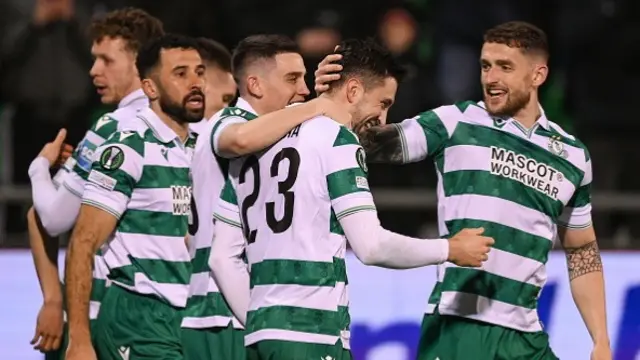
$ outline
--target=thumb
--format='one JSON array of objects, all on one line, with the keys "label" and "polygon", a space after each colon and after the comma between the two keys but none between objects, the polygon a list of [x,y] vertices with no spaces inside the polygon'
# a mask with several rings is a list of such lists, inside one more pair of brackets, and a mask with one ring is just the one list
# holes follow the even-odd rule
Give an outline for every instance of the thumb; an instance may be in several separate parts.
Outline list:
[{"label": "thumb", "polygon": [[60,130],[57,135],[53,142],[53,144],[57,145],[61,147],[62,147],[63,144],[66,137],[67,132],[64,128]]}]

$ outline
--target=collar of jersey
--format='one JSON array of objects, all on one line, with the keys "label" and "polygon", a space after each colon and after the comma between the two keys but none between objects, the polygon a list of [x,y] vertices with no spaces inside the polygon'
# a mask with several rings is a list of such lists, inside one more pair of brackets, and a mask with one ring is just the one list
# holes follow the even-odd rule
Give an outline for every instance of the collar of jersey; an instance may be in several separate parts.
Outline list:
[{"label": "collar of jersey", "polygon": [[258,115],[257,113],[249,103],[249,102],[241,97],[239,97],[236,103],[235,107],[236,107],[251,113],[257,116]]},{"label": "collar of jersey", "polygon": [[121,108],[129,106],[137,102],[143,102],[143,101],[148,104],[148,99],[141,88],[132,92],[126,96],[119,102],[118,107],[119,108]]},{"label": "collar of jersey", "polygon": [[[550,130],[549,125],[549,121],[547,118],[544,110],[540,104],[538,104],[541,115],[536,122],[531,128],[532,129],[533,129],[538,125],[540,126],[547,131]],[[518,121],[512,118],[505,118],[491,117],[493,118],[497,118],[505,122],[506,123],[510,122],[514,122],[516,124],[521,128],[524,128]],[[485,106],[485,102],[481,101],[476,104],[486,110]]]},{"label": "collar of jersey", "polygon": [[[179,136],[160,119],[151,108],[143,108],[138,112],[137,116],[141,119],[150,127],[154,134],[158,139],[164,143],[169,143],[175,140],[179,145],[181,142]],[[194,135],[190,128],[189,131],[188,137],[193,139]]]}]

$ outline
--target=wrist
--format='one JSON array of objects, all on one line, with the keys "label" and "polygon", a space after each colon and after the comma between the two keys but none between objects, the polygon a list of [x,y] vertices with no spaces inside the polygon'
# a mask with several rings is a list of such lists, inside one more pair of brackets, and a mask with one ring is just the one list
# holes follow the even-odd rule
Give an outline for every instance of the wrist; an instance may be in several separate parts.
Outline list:
[{"label": "wrist", "polygon": [[49,305],[62,307],[63,303],[63,300],[61,295],[54,295],[52,296],[45,296],[43,300],[44,304]]}]

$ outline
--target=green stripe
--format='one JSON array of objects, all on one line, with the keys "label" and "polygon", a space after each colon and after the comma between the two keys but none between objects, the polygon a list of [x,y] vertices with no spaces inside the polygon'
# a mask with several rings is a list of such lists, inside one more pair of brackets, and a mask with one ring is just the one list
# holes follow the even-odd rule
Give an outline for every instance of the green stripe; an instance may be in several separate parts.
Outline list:
[{"label": "green stripe", "polygon": [[121,218],[117,230],[126,236],[126,233],[143,234],[153,236],[183,237],[187,234],[188,222],[188,216],[182,215],[173,215],[172,213],[131,209],[127,209]]},{"label": "green stripe", "polygon": [[333,311],[310,309],[288,306],[270,306],[247,312],[247,334],[266,329],[276,329],[325,335],[340,336],[341,330],[348,330],[350,323],[350,319],[348,307],[338,306],[338,311]]},{"label": "green stripe", "polygon": [[446,221],[447,228],[451,236],[466,228],[484,228],[483,236],[492,237],[495,241],[493,248],[531,259],[546,265],[550,251],[552,250],[553,244],[551,240],[528,233],[502,224],[486,221],[470,219],[457,219],[450,221]]},{"label": "green stripe", "polygon": [[463,145],[470,145],[488,147],[496,145],[504,149],[513,151],[518,154],[522,154],[534,159],[539,163],[543,163],[554,168],[563,173],[565,179],[578,186],[584,174],[584,172],[567,160],[548,151],[548,150],[528,141],[524,141],[516,135],[488,127],[460,122],[457,126],[455,131],[450,141],[450,146]]},{"label": "green stripe", "polygon": [[211,251],[211,247],[206,247],[204,248],[196,249],[194,256],[191,261],[193,273],[211,272],[208,263]]},{"label": "green stripe", "polygon": [[333,262],[308,261],[298,260],[266,260],[251,265],[250,276],[250,287],[265,285],[293,285],[316,286],[335,286],[336,282],[347,282],[346,268],[345,259],[333,257]]},{"label": "green stripe", "polygon": [[540,292],[541,288],[530,284],[510,279],[483,271],[469,268],[454,267],[450,267],[446,269],[444,280],[442,284],[442,292],[448,291],[474,294],[513,305],[529,309],[535,309],[537,305],[537,299]]},{"label": "green stripe", "polygon": [[237,196],[237,194],[234,188],[230,179],[228,178],[225,182],[225,183],[220,195],[221,199],[233,205],[238,205]]},{"label": "green stripe", "polygon": [[133,257],[129,255],[128,256],[132,264],[120,267],[110,269],[109,278],[129,286],[134,286],[135,273],[144,273],[150,280],[164,284],[179,284],[188,286],[192,271],[190,262],[180,262],[152,259],[142,259]]},{"label": "green stripe", "polygon": [[172,186],[191,186],[191,182],[189,176],[190,169],[187,167],[161,166],[155,165],[144,165],[140,179],[136,185],[136,188],[143,189],[152,189],[169,188]]},{"label": "green stripe", "polygon": [[184,317],[197,317],[199,318],[217,316],[233,317],[233,315],[228,304],[220,292],[210,292],[203,296],[201,295],[191,296],[188,300],[186,308],[184,312]]},{"label": "green stripe", "polygon": [[331,233],[343,236],[345,235],[342,227],[339,222],[337,217],[333,209],[331,209],[331,212],[329,221],[330,233]]},{"label": "green stripe", "polygon": [[439,303],[441,298],[442,292],[442,282],[438,281],[435,285],[431,293],[429,298],[428,303],[434,305]]},{"label": "green stripe", "polygon": [[[448,172],[443,174],[443,181],[445,196],[466,195],[481,195],[494,197],[513,202],[533,210],[541,212],[555,220],[562,212],[564,206],[562,202],[554,199],[541,192],[512,179],[492,174],[488,171],[472,170],[462,170],[458,171]],[[554,188],[550,183],[550,189]]]},{"label": "green stripe", "polygon": [[117,131],[118,121],[109,115],[106,115],[102,118],[106,118],[110,121],[105,124],[103,124],[100,128],[96,128],[98,121],[96,121],[90,131],[94,132],[97,135],[104,139],[108,139],[111,135]]},{"label": "green stripe", "polygon": [[[118,131],[111,136],[106,142],[100,146],[105,149],[109,145],[123,145],[127,146],[144,158],[145,151],[145,143],[143,139],[140,134],[134,131]],[[123,133],[132,133],[134,134],[127,137],[122,140],[119,139]]]},{"label": "green stripe", "polygon": [[449,134],[444,124],[437,114],[433,111],[428,111],[420,114],[416,120],[423,130],[427,141],[427,154],[433,155],[441,151],[449,138]]},{"label": "green stripe", "polygon": [[579,208],[587,205],[591,203],[591,182],[589,184],[579,187],[573,195],[569,202],[567,204],[568,207]]},{"label": "green stripe", "polygon": [[334,200],[342,196],[359,192],[369,192],[369,190],[357,187],[356,182],[356,177],[359,176],[366,179],[368,175],[359,167],[357,168],[353,168],[341,170],[330,174],[326,176],[329,195],[331,200]]},{"label": "green stripe", "polygon": [[92,286],[90,298],[91,301],[95,301],[100,302],[104,297],[105,293],[107,289],[106,282],[106,280],[93,278],[92,282]]},{"label": "green stripe", "polygon": [[334,139],[333,147],[336,147],[346,145],[360,145],[359,141],[356,135],[345,127],[340,125],[340,128],[335,140]]}]

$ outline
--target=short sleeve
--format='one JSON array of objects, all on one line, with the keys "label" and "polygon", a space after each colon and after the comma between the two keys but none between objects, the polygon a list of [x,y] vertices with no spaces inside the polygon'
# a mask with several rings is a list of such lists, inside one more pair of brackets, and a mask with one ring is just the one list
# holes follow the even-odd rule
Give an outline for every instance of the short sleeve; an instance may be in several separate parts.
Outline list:
[{"label": "short sleeve", "polygon": [[220,221],[236,227],[241,228],[240,210],[238,204],[236,191],[232,181],[228,178],[225,183],[221,192],[217,208],[214,214],[214,218],[216,221]]},{"label": "short sleeve", "polygon": [[[99,146],[103,144],[117,129],[118,122],[109,113],[99,118],[86,133],[82,140],[77,145],[72,155],[63,166],[69,171],[75,172],[82,180],[86,180],[88,175],[91,170],[93,160],[95,152]],[[75,191],[79,190],[76,187]]]},{"label": "short sleeve", "polygon": [[118,219],[124,213],[133,193],[135,187],[142,175],[144,160],[144,141],[138,133],[129,131],[115,133],[107,142],[97,149],[93,164],[86,183],[83,196],[83,203],[89,205],[97,207],[110,213]]},{"label": "short sleeve", "polygon": [[592,166],[590,156],[585,148],[586,159],[583,179],[564,209],[558,221],[558,225],[572,229],[578,229],[587,228],[592,225],[592,221],[591,210],[592,212],[591,198]]},{"label": "short sleeve", "polygon": [[364,149],[360,145],[356,135],[345,127],[341,126],[330,149],[321,153],[323,171],[325,175],[331,204],[338,220],[351,214],[363,211],[375,211],[375,207],[368,183],[368,171]]},{"label": "short sleeve", "polygon": [[422,160],[428,156],[436,156],[443,150],[446,143],[452,135],[458,122],[462,115],[459,106],[453,105],[448,106],[444,106],[428,111],[424,112],[413,118],[405,120],[396,125],[399,131],[402,144],[403,156],[403,163],[409,163]]}]

